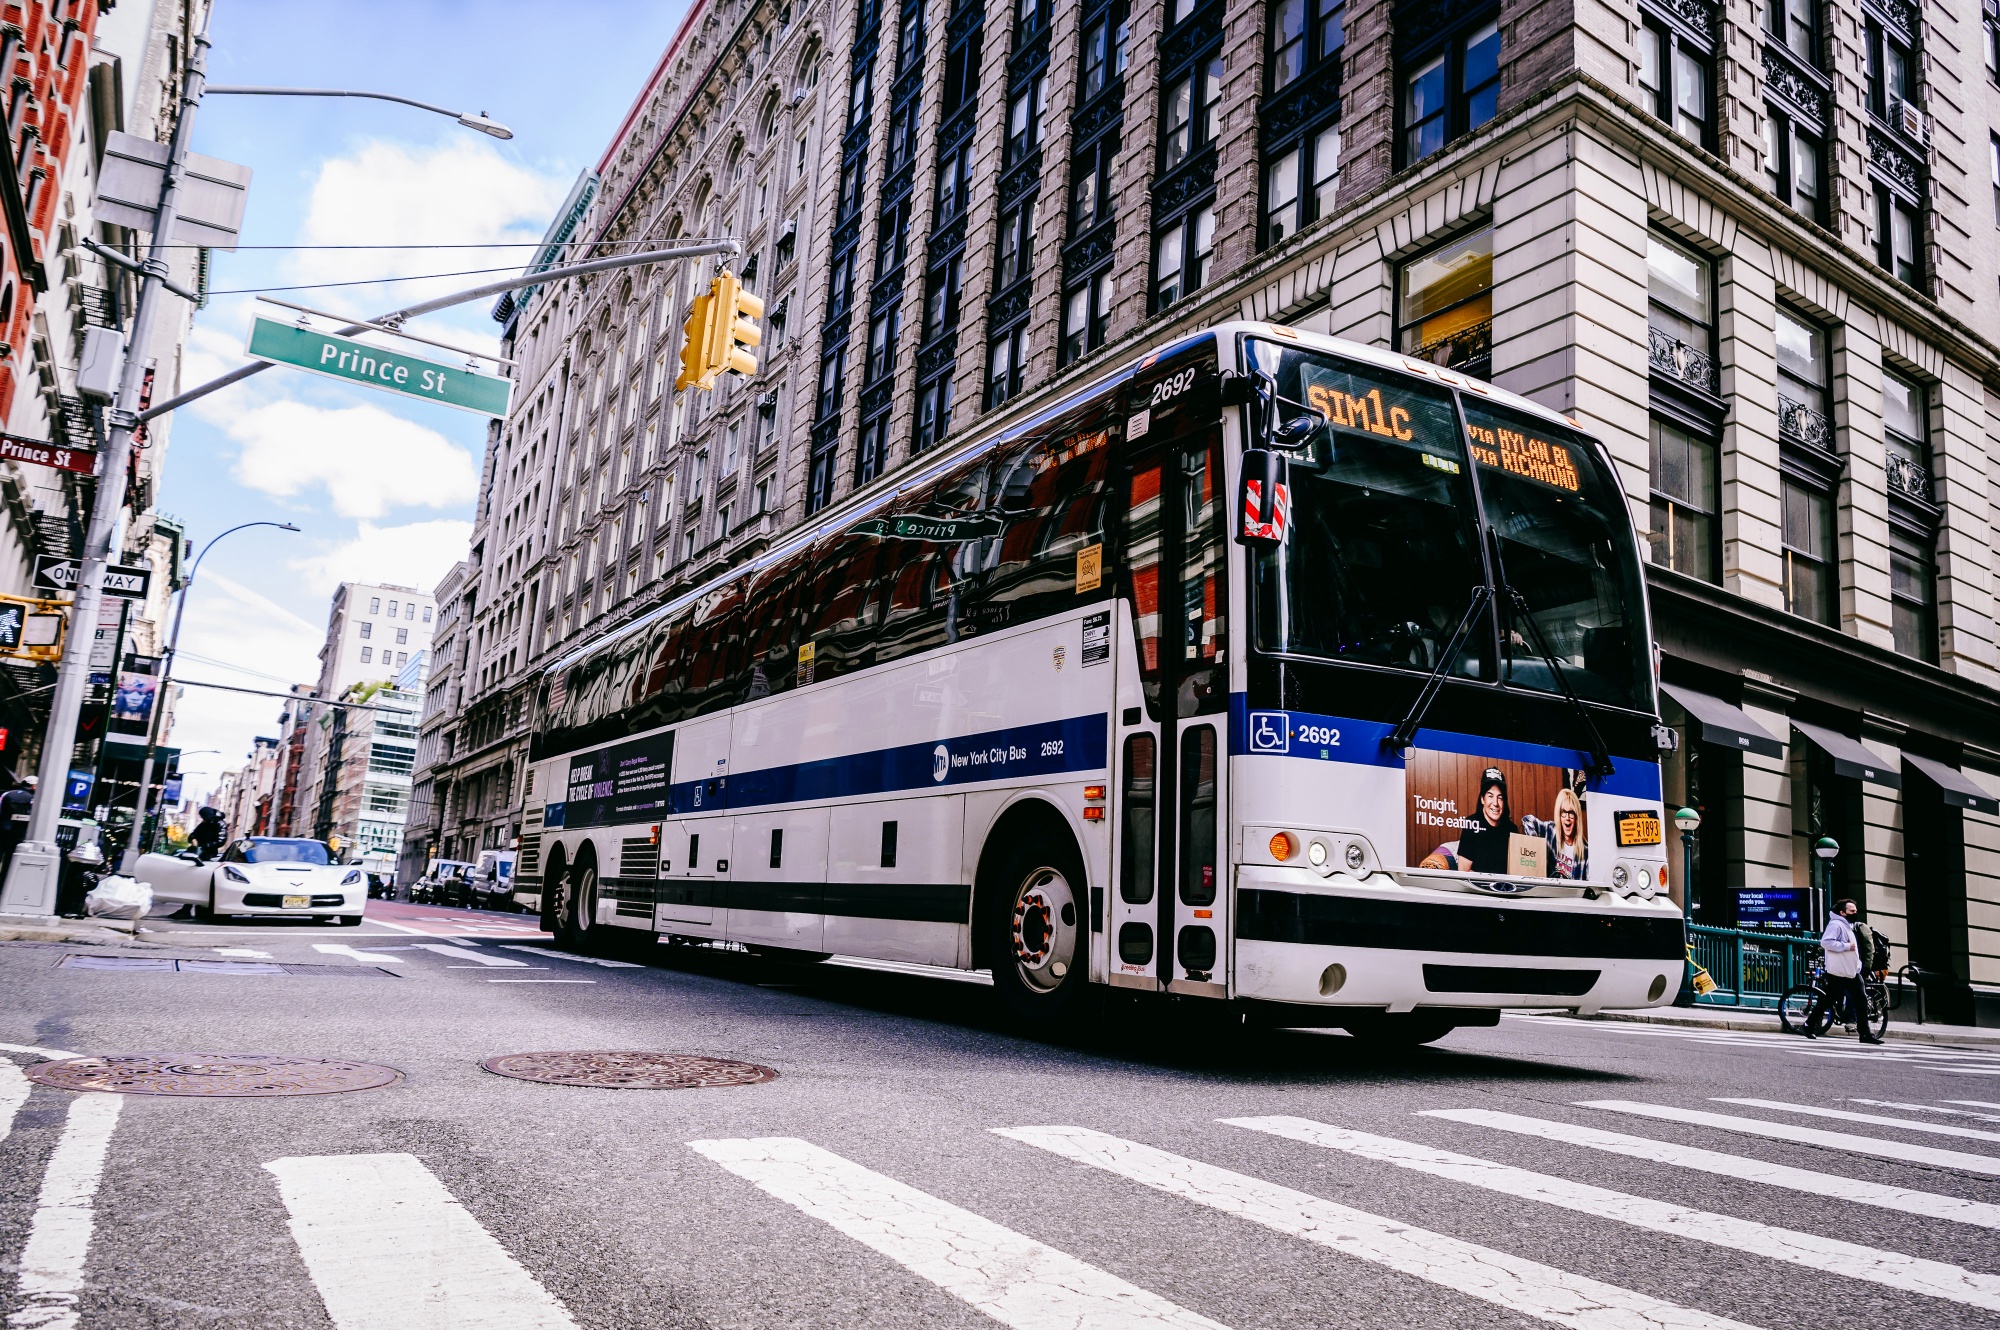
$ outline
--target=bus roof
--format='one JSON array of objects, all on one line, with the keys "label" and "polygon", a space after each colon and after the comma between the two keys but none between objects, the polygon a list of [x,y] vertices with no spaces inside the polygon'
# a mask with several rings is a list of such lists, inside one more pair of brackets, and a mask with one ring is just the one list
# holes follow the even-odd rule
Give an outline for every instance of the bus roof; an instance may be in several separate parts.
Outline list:
[{"label": "bus roof", "polygon": [[1527,398],[1495,386],[1389,350],[1268,322],[1235,320],[1176,338],[1051,398],[1029,399],[1019,415],[1008,413],[955,446],[939,450],[928,465],[898,477],[894,484],[855,494],[835,504],[747,563],[730,568],[630,621],[563,654],[543,669],[545,676],[557,673],[633,633],[642,631],[739,579],[747,578],[844,527],[974,455],[1014,439],[1165,358],[1211,338],[1224,346],[1243,333],[1362,361],[1397,372],[1421,375],[1455,388],[1463,388],[1556,425],[1582,431],[1580,423]]}]

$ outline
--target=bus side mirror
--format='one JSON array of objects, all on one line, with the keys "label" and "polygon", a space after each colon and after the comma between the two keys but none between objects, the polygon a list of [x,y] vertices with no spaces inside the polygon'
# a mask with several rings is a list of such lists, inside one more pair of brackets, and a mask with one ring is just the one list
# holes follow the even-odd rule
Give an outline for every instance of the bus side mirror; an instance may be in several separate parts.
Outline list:
[{"label": "bus side mirror", "polygon": [[1240,544],[1276,548],[1285,542],[1289,513],[1289,462],[1283,454],[1270,449],[1252,448],[1243,452],[1238,504],[1239,519],[1237,540]]}]

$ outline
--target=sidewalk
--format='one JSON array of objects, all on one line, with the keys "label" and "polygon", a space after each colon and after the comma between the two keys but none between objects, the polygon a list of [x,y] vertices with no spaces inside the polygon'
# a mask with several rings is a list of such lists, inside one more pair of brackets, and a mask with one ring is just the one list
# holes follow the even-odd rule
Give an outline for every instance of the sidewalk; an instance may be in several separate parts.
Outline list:
[{"label": "sidewalk", "polygon": [[[1775,1011],[1752,1008],[1701,1006],[1693,1008],[1664,1007],[1639,1011],[1601,1012],[1593,1016],[1578,1016],[1572,1012],[1544,1013],[1571,1019],[1618,1021],[1768,1033],[1783,1033]],[[1889,1042],[1931,1043],[2000,1049],[2000,1029],[1931,1023],[1921,1025],[1892,1016],[1886,1035]]]},{"label": "sidewalk", "polygon": [[51,916],[44,917],[5,915],[0,917],[0,941],[50,942],[105,946],[153,945],[142,940],[136,932],[134,921],[101,919],[69,919]]}]

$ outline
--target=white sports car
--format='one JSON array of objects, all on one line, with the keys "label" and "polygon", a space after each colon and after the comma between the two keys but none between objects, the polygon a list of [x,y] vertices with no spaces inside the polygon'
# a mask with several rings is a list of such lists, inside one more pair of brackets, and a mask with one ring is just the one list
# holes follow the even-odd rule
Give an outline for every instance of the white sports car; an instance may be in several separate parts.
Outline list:
[{"label": "white sports car", "polygon": [[152,887],[156,905],[175,902],[194,906],[198,917],[209,918],[234,915],[277,916],[312,916],[347,925],[360,925],[368,897],[366,873],[357,866],[332,863],[325,844],[313,839],[249,837],[232,841],[217,859],[203,861],[193,849],[177,855],[150,853],[140,857],[136,877]]}]

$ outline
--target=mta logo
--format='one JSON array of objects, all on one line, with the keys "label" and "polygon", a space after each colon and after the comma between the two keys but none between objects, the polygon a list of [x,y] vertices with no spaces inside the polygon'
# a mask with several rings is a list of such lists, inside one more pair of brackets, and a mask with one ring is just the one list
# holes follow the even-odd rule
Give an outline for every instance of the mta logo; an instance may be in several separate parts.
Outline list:
[{"label": "mta logo", "polygon": [[950,751],[947,745],[941,743],[934,749],[933,762],[933,779],[937,782],[942,782],[947,779],[950,769]]}]

